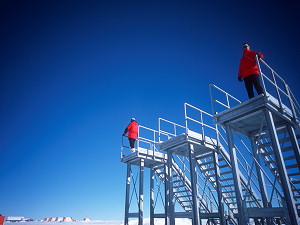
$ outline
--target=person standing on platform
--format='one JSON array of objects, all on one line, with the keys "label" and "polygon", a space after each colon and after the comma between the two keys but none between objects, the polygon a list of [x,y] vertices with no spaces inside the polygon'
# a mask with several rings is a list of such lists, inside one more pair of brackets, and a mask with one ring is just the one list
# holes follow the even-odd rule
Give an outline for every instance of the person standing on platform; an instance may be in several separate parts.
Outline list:
[{"label": "person standing on platform", "polygon": [[259,75],[260,75],[259,69],[256,60],[256,56],[257,54],[258,58],[263,58],[263,54],[259,52],[251,51],[248,43],[244,43],[242,47],[243,51],[243,56],[240,61],[238,76],[238,80],[241,81],[245,80],[244,81],[245,86],[248,94],[249,99],[253,98],[254,96],[253,86],[254,86],[258,95],[263,94],[263,89],[260,83]]},{"label": "person standing on platform", "polygon": [[123,136],[125,136],[128,131],[128,138],[130,146],[132,152],[135,152],[136,148],[135,150],[135,142],[138,136],[138,124],[135,119],[136,118],[131,118],[131,122],[130,123],[125,129],[123,133]]}]

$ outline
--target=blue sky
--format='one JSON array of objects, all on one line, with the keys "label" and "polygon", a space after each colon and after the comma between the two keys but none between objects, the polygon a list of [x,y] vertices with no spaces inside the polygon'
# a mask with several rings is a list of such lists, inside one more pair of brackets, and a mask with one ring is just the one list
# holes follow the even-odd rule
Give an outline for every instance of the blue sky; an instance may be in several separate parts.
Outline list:
[{"label": "blue sky", "polygon": [[0,152],[1,156],[0,171],[0,214],[11,216],[23,216],[38,219],[55,216],[71,216],[77,219],[88,217],[95,219],[122,219],[124,212],[125,180],[126,166],[120,162],[121,134],[132,116],[141,124],[156,129],[159,116],[183,124],[183,104],[187,102],[210,112],[209,83],[214,83],[243,101],[248,98],[243,84],[236,81],[242,43],[249,42],[252,49],[264,53],[265,59],[287,82],[299,100],[299,61],[300,56],[299,29],[300,25],[299,6],[295,1],[151,1],[65,1],[46,0],[40,1],[2,0],[0,4],[0,42],[1,46],[0,91],[1,106],[0,117]]}]

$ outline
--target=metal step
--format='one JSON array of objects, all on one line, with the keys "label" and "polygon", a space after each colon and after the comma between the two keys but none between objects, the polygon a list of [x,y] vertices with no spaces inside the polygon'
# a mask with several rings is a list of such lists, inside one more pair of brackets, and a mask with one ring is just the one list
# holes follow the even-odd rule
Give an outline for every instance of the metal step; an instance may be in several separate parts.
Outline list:
[{"label": "metal step", "polygon": [[201,170],[203,173],[211,171],[215,169],[216,168],[208,168],[206,169],[201,169]]},{"label": "metal step", "polygon": [[235,185],[233,184],[229,184],[227,185],[223,185],[225,186],[221,185],[221,188],[233,187]]},{"label": "metal step", "polygon": [[288,173],[288,176],[296,176],[300,175],[300,172],[296,172],[292,173]]},{"label": "metal step", "polygon": [[183,182],[180,180],[176,180],[172,181],[172,183],[174,183]]},{"label": "metal step", "polygon": [[226,178],[224,179],[220,178],[221,183],[222,182],[226,181],[233,180],[233,177],[228,177],[230,178]]},{"label": "metal step", "polygon": [[224,175],[232,173],[232,171],[230,169],[229,171],[221,172],[220,175]]},{"label": "metal step", "polygon": [[[260,148],[264,148],[272,146],[272,142],[264,142],[266,143],[262,143],[257,146]],[[288,137],[284,137],[286,138],[282,138],[278,140],[280,144],[281,143],[282,143],[290,141],[290,138]]]},{"label": "metal step", "polygon": [[177,188],[186,187],[186,185],[180,185],[176,186],[173,186],[173,188]]},{"label": "metal step", "polygon": [[164,164],[160,165],[159,165],[152,168],[156,170],[157,169],[164,169],[165,165]]},{"label": "metal step", "polygon": [[297,168],[298,168],[298,164],[292,164],[290,165],[286,165],[286,169]]},{"label": "metal step", "polygon": [[212,157],[212,153],[211,152],[209,153],[198,156],[196,156],[196,158],[197,160],[207,158]]},{"label": "metal step", "polygon": [[[283,158],[285,162],[286,161],[295,159],[295,156],[293,155],[291,156],[285,157]],[[275,163],[275,160],[273,159],[269,159],[271,160],[266,161],[266,163]]]},{"label": "metal step", "polygon": [[221,192],[226,194],[227,193],[232,193],[236,191],[234,190],[230,190],[226,191],[223,191]]},{"label": "metal step", "polygon": [[178,193],[189,192],[191,192],[187,189],[185,190],[174,191],[173,193]]},{"label": "metal step", "polygon": [[225,165],[220,165],[219,168],[224,168],[231,167],[227,164],[223,164]]},{"label": "metal step", "polygon": [[300,180],[292,180],[290,181],[294,184],[299,184],[300,182]]},{"label": "metal step", "polygon": [[198,161],[199,166],[203,166],[208,165],[214,163],[212,161],[204,162],[200,162]]}]

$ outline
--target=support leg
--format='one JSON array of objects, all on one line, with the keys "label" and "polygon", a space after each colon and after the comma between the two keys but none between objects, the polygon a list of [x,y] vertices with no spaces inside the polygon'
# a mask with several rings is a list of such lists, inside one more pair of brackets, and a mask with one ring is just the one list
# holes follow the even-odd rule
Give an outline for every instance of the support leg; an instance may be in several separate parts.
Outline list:
[{"label": "support leg", "polygon": [[141,159],[140,164],[140,169],[139,167],[140,171],[138,172],[140,172],[139,189],[139,210],[138,215],[139,213],[138,225],[143,225],[143,209],[144,195],[143,190],[144,192],[144,161],[145,160]]},{"label": "support leg", "polygon": [[129,164],[127,164],[127,169],[126,184],[126,188],[125,205],[125,212],[124,225],[128,225],[129,223],[129,206],[130,190],[130,183],[131,169],[131,165]]},{"label": "support leg", "polygon": [[192,224],[195,225],[201,225],[200,216],[200,208],[198,198],[197,178],[196,165],[196,160],[194,154],[194,146],[191,144],[189,144],[189,156],[190,164],[191,182],[192,193],[193,207],[192,205],[193,211],[192,209],[193,213]]}]

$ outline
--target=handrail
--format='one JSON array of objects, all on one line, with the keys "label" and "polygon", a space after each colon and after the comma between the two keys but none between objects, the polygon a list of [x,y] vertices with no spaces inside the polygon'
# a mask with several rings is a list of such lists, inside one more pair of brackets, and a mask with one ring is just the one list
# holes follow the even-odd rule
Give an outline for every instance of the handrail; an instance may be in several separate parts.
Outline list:
[{"label": "handrail", "polygon": [[[265,60],[259,59],[256,55],[256,60],[259,67],[260,72],[261,76],[260,76],[262,81],[265,94],[268,92],[265,82],[266,81],[267,81],[275,88],[276,92],[276,96],[278,100],[280,108],[283,112],[284,108],[284,103],[282,97],[288,98],[287,99],[292,111],[292,116],[295,121],[299,121],[300,113],[300,107],[291,90],[283,78],[264,61]],[[262,69],[260,65],[264,65],[271,72],[272,76],[270,79]],[[283,83],[282,84],[285,90],[279,87],[277,80],[278,80]]]},{"label": "handrail", "polygon": [[[231,108],[230,99],[231,99],[235,101],[239,104],[241,103],[241,101],[235,97],[223,90],[219,87],[215,85],[210,83],[209,86],[211,102],[212,107],[212,111],[214,115],[218,113],[215,108],[215,104],[213,103],[218,103],[220,105],[226,108],[227,109]],[[224,103],[214,98],[212,89],[214,88],[218,91],[219,91],[224,94],[225,94],[226,99],[226,103]]]},{"label": "handrail", "polygon": [[[141,149],[142,147],[142,143],[147,144],[145,145],[150,146],[146,148],[153,151],[153,158],[156,151],[157,153],[158,151],[156,146],[158,143],[157,139],[158,135],[158,131],[144,126],[142,125],[138,125],[138,136],[136,142],[136,147],[138,151],[140,147]],[[130,148],[128,144],[124,144],[124,137],[128,137],[128,135],[122,135],[121,155],[121,158],[125,156],[124,155],[123,152],[124,148],[130,149]],[[152,135],[152,138],[143,136],[142,137],[140,129],[144,129],[154,133]]]},{"label": "handrail", "polygon": [[[207,128],[214,131],[214,132],[217,136],[217,141],[218,139],[218,134],[216,125],[214,123],[213,119],[213,115],[202,110],[188,103],[184,103],[185,125],[186,123],[186,132],[187,134],[190,129],[189,128],[189,121],[195,122],[196,123],[200,125],[202,127],[200,127],[203,140],[205,140],[206,135],[206,131],[205,128]],[[198,113],[200,120],[197,120],[193,118],[188,115],[188,107],[189,107],[197,111],[198,111]],[[210,118],[211,118],[210,124],[204,122],[204,115],[209,117]]]},{"label": "handrail", "polygon": [[[269,96],[272,90],[271,88],[275,89],[275,94],[277,101],[278,99],[279,107],[283,113],[285,109],[285,104],[289,104],[292,114],[292,118],[299,123],[300,117],[300,106],[290,88],[282,77],[263,60],[258,58],[256,55],[256,61],[261,75],[260,78],[261,79],[264,93],[265,96]],[[227,109],[231,108],[230,99],[240,103],[242,102],[236,98],[223,90],[219,87],[213,84],[209,84],[211,103],[212,107],[212,111],[214,115],[218,113],[216,109],[216,104],[223,107]],[[226,98],[225,102],[217,99],[212,90],[216,90]],[[268,76],[266,69],[272,74]]]},{"label": "handrail", "polygon": [[[178,135],[177,129],[178,127],[180,128],[184,128],[182,129],[186,130],[186,127],[178,124],[174,122],[161,118],[159,118],[158,121],[158,142],[160,143],[162,141],[161,138],[161,134],[167,136],[169,140],[169,136],[170,136],[174,137]],[[162,129],[162,125],[160,124],[163,122],[161,121],[166,122],[173,125],[173,133],[163,130]]]}]

